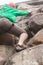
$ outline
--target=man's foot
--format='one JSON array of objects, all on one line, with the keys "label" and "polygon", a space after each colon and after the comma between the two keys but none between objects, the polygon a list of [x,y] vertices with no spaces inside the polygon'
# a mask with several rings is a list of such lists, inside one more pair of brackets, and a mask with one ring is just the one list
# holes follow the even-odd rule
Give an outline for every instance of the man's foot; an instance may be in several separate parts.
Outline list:
[{"label": "man's foot", "polygon": [[24,44],[22,45],[17,44],[16,47],[16,51],[18,52],[23,50],[27,48],[28,46]]}]

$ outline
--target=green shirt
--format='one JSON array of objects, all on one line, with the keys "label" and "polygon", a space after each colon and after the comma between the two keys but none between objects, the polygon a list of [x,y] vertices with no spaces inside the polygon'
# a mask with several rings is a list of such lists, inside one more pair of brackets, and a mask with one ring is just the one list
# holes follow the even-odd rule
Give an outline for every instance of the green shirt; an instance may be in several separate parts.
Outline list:
[{"label": "green shirt", "polygon": [[29,13],[27,10],[19,10],[11,7],[7,5],[4,5],[0,11],[0,17],[5,17],[9,19],[12,23],[15,23],[16,19],[17,16],[21,16],[26,15]]}]

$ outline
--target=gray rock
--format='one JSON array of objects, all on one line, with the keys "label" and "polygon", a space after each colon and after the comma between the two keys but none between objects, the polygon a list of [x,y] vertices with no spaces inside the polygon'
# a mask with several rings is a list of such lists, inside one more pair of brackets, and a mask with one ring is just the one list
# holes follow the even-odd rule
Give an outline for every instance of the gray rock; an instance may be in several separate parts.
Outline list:
[{"label": "gray rock", "polygon": [[12,46],[0,45],[0,65],[4,65],[6,61],[8,61],[10,56],[14,53],[14,48]]},{"label": "gray rock", "polygon": [[13,65],[43,65],[43,44],[39,45],[35,47],[29,49],[29,48],[18,53],[13,55],[11,60],[13,63]]}]

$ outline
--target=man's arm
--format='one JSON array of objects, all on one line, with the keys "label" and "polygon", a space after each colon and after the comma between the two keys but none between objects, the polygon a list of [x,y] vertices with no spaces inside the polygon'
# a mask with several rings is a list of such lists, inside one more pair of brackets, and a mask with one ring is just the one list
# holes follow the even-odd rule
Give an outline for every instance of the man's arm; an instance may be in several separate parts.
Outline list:
[{"label": "man's arm", "polygon": [[28,14],[30,13],[26,10],[18,10],[17,16],[23,16]]}]

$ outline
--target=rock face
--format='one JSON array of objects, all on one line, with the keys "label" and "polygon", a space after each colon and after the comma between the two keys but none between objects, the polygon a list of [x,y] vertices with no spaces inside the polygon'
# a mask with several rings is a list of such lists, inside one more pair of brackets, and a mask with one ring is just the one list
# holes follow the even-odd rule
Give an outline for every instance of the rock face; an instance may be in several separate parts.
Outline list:
[{"label": "rock face", "polygon": [[29,48],[18,53],[12,56],[11,61],[12,61],[12,65],[43,65],[43,44],[40,45],[35,47],[34,47],[30,49]]},{"label": "rock face", "polygon": [[43,29],[42,29],[33,37],[34,39],[35,40],[36,40],[40,42],[43,42]]},{"label": "rock face", "polygon": [[14,51],[15,47],[12,45],[15,45],[15,36],[11,34],[7,33],[0,36],[0,65],[5,65],[6,64],[6,60],[9,61],[9,57],[13,54],[15,50]]},{"label": "rock face", "polygon": [[43,42],[43,29],[42,29],[37,33],[35,33],[37,34],[33,36],[35,37],[33,37],[29,40],[27,44],[30,45],[34,46],[35,45],[42,44]]},{"label": "rock face", "polygon": [[7,33],[0,36],[0,44],[3,45],[1,44],[6,45],[13,45],[15,43],[15,39],[16,39],[14,35]]},{"label": "rock face", "polygon": [[14,48],[12,46],[0,45],[0,65],[4,65],[6,61],[6,59],[7,61],[12,54],[13,54],[14,50]]}]

